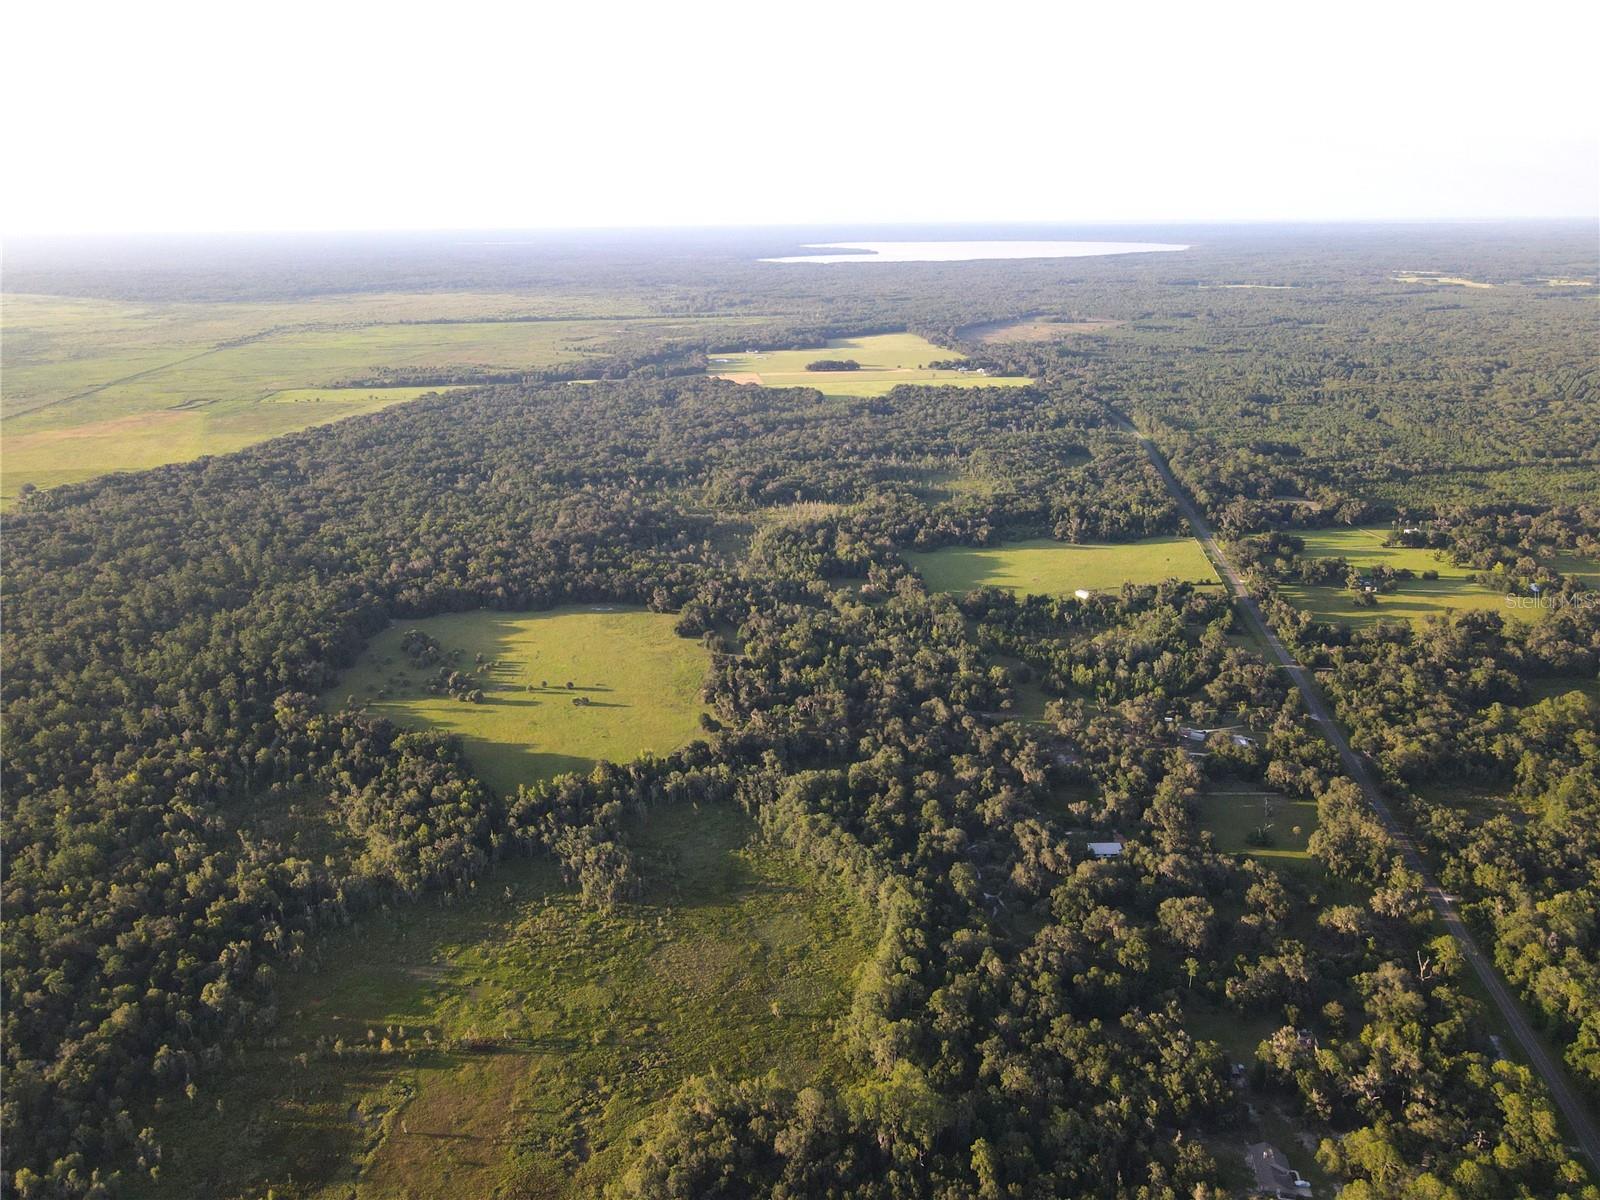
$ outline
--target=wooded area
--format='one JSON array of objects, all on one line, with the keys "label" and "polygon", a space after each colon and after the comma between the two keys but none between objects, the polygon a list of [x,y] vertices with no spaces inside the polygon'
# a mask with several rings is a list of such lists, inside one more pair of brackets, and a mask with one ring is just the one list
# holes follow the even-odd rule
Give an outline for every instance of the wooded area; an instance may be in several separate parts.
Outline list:
[{"label": "wooded area", "polygon": [[[863,399],[705,379],[714,341],[615,342],[598,369],[487,381],[471,372],[393,382],[480,384],[214,458],[29,494],[6,522],[4,1186],[17,1197],[102,1196],[160,1174],[163,1125],[278,1027],[281,980],[315,962],[325,933],[489,881],[508,856],[551,855],[587,905],[632,903],[652,867],[630,842],[630,820],[657,806],[735,805],[795,861],[849,890],[875,921],[876,947],[836,1028],[858,1079],[797,1088],[772,1078],[689,1078],[637,1134],[615,1196],[1087,1196],[1196,1200],[1233,1194],[1228,1157],[1259,1109],[1284,1114],[1347,1198],[1599,1197],[1532,1071],[1501,1053],[1454,943],[1432,926],[1425,896],[1285,680],[1262,656],[1221,590],[1172,581],[1080,597],[930,591],[903,553],[1032,538],[1117,542],[1185,532],[1177,507],[1117,414],[1152,434],[1237,554],[1279,631],[1324,682],[1356,747],[1370,757],[1590,1097],[1600,1095],[1600,705],[1600,604],[1571,564],[1600,547],[1592,297],[1521,289],[1457,298],[1364,276],[1383,246],[1317,252],[1302,240],[1245,248],[1242,238],[1196,260],[914,267],[896,283],[826,283],[747,268],[650,276],[685,310],[724,309],[747,283],[775,347],[907,326],[1031,387],[904,387]],[[314,702],[387,624],[480,608],[522,613],[570,603],[645,605],[713,649],[702,737],[673,752],[494,792],[450,739]],[[1311,621],[1278,588],[1331,568],[1304,557],[1296,529],[1390,520],[1404,536],[1548,603],[1533,623],[1481,613],[1355,629]],[[1204,795],[1238,783],[1317,807],[1304,868],[1221,848],[1199,818]],[[965,326],[1036,313],[1045,295],[1061,310],[1125,322],[1047,342],[967,344]],[[1429,261],[1528,274],[1575,253],[1558,238],[1529,252],[1461,237]],[[1200,292],[1194,278],[1281,278],[1286,245],[1312,289]],[[139,283],[150,294],[224,287],[200,266]],[[1241,1052],[1212,1034],[1217,1017],[1262,1036]],[[83,268],[83,291],[117,290],[115,277]],[[1043,720],[1013,719],[1037,692]],[[405,650],[436,670],[421,634]]]}]

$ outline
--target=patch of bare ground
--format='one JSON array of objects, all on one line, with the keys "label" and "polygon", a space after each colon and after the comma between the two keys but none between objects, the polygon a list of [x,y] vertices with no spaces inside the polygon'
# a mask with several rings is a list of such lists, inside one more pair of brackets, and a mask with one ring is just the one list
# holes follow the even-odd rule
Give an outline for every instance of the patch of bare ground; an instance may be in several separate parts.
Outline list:
[{"label": "patch of bare ground", "polygon": [[1459,286],[1472,289],[1494,289],[1495,284],[1454,276],[1449,276],[1430,271],[1413,271],[1399,274],[1393,277],[1398,282],[1412,284],[1425,284],[1439,286]]},{"label": "patch of bare ground", "polygon": [[991,322],[969,326],[959,330],[960,337],[984,344],[1049,341],[1070,335],[1098,333],[1122,325],[1124,321],[1105,318],[1091,318],[1075,319],[1037,315],[1010,320]]}]

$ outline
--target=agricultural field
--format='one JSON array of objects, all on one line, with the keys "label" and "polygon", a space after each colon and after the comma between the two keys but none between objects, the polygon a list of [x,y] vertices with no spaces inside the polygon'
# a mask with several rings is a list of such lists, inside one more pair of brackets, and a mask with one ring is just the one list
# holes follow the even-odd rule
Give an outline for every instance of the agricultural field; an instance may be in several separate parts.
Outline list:
[{"label": "agricultural field", "polygon": [[[723,379],[772,387],[813,387],[830,396],[853,397],[879,396],[901,384],[940,384],[964,386],[1021,386],[1031,381],[1023,377],[999,377],[951,369],[929,370],[926,363],[962,359],[964,354],[939,347],[916,335],[901,333],[832,339],[825,346],[796,350],[779,350],[717,354],[711,357],[711,373]],[[861,364],[858,371],[807,371],[806,364],[823,359],[853,360]]]},{"label": "agricultural field", "polygon": [[1072,544],[1037,538],[989,548],[951,547],[929,552],[906,552],[905,557],[935,591],[962,593],[985,585],[1037,594],[1069,594],[1081,588],[1093,591],[1117,591],[1123,583],[1148,584],[1170,579],[1209,583],[1219,582],[1198,541],[1187,537],[1156,537],[1128,543]]},{"label": "agricultural field", "polygon": [[268,1044],[251,1044],[223,1081],[206,1080],[194,1100],[174,1099],[150,1116],[165,1147],[159,1182],[142,1181],[133,1194],[153,1200],[182,1196],[408,1200],[591,1195],[618,1173],[641,1121],[688,1076],[718,1071],[741,1078],[773,1072],[794,1085],[852,1080],[829,1023],[847,1011],[855,972],[871,953],[871,932],[859,906],[756,838],[753,824],[732,808],[655,808],[630,835],[646,863],[647,895],[606,912],[583,907],[548,861],[509,863],[462,901],[420,903],[403,912],[372,917],[318,948],[320,967],[285,977],[277,1029]]},{"label": "agricultural field", "polygon": [[[505,793],[524,783],[572,771],[585,772],[601,759],[624,763],[646,752],[665,753],[699,735],[700,690],[710,659],[701,643],[676,635],[674,615],[605,607],[567,608],[521,614],[482,610],[395,624],[374,638],[357,663],[321,699],[331,709],[350,702],[407,727],[432,729],[460,736],[470,760],[485,782]],[[429,687],[441,668],[463,672],[482,693],[481,702],[458,698]],[[402,637],[414,628],[438,642],[443,662],[419,667],[401,647]]]},{"label": "agricultural field", "polygon": [[[1385,620],[1419,620],[1423,617],[1467,610],[1496,611],[1511,619],[1533,620],[1539,610],[1510,607],[1504,595],[1473,580],[1474,570],[1457,566],[1432,550],[1383,546],[1387,527],[1360,527],[1345,529],[1304,531],[1304,558],[1344,558],[1357,568],[1383,566],[1414,571],[1420,578],[1401,583],[1394,593],[1378,595],[1375,608],[1359,608],[1349,588],[1285,584],[1279,589],[1286,599],[1321,620],[1359,627]],[[1419,575],[1426,570],[1438,571],[1438,580],[1422,580]]]},{"label": "agricultural field", "polygon": [[263,440],[413,399],[436,388],[342,389],[334,385],[385,370],[531,369],[575,361],[597,353],[621,333],[669,336],[692,330],[693,322],[626,317],[547,318],[548,300],[491,295],[397,295],[266,304],[156,305],[32,296],[7,296],[4,305],[5,379],[0,409],[5,421],[0,498],[11,502],[25,483],[45,487],[237,450]]},{"label": "agricultural field", "polygon": [[112,470],[138,470],[239,450],[258,442],[306,428],[373,412],[450,388],[396,387],[345,389],[289,389],[251,400],[190,400],[160,411],[142,411],[67,427],[39,428],[48,421],[26,417],[10,421],[4,438],[3,500],[10,503],[25,484],[47,487],[89,479]]}]

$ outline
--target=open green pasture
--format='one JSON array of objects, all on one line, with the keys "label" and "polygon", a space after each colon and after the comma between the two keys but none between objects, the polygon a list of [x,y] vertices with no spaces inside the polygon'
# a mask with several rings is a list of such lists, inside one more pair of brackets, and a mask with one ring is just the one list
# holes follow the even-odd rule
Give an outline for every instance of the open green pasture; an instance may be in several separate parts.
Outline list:
[{"label": "open green pasture", "polygon": [[[830,340],[826,345],[807,349],[724,353],[711,356],[711,374],[735,381],[773,387],[813,387],[828,395],[856,397],[878,396],[901,384],[925,384],[973,386],[1019,386],[1031,382],[1023,377],[995,376],[950,369],[928,370],[927,363],[966,358],[961,353],[939,347],[921,337],[907,332]],[[823,359],[854,360],[861,365],[857,371],[807,372],[806,364]]]},{"label": "open green pasture", "polygon": [[[322,698],[330,709],[352,702],[407,727],[432,729],[461,736],[470,761],[486,782],[506,793],[520,783],[591,768],[597,760],[628,761],[646,752],[667,753],[699,734],[700,690],[709,662],[709,652],[697,641],[676,636],[674,615],[587,605],[525,614],[482,610],[397,623],[375,637],[359,659]],[[469,673],[484,696],[480,704],[431,689],[439,666],[416,666],[401,648],[401,638],[413,628],[438,641],[451,669]]]},{"label": "open green pasture", "polygon": [[136,1196],[318,1200],[589,1196],[618,1174],[638,1125],[688,1076],[716,1071],[741,1078],[774,1071],[796,1086],[853,1078],[829,1025],[847,1011],[855,972],[871,952],[870,923],[856,903],[756,838],[752,823],[729,807],[680,805],[652,810],[629,835],[645,860],[647,895],[605,913],[583,907],[547,861],[508,863],[463,900],[428,899],[374,916],[318,944],[320,967],[285,977],[273,1041],[249,1044],[231,1069],[202,1078],[197,1097],[165,1101],[148,1118],[164,1148],[159,1181],[139,1180]]},{"label": "open green pasture", "polygon": [[[1321,620],[1362,627],[1383,620],[1418,620],[1426,616],[1471,610],[1496,611],[1511,619],[1532,619],[1538,610],[1511,607],[1503,594],[1473,581],[1473,569],[1457,566],[1433,550],[1383,546],[1389,528],[1378,526],[1298,532],[1305,542],[1305,558],[1343,558],[1356,568],[1387,567],[1414,571],[1418,578],[1400,584],[1394,593],[1378,595],[1375,608],[1361,608],[1355,604],[1355,593],[1348,588],[1287,585],[1280,589],[1287,600]],[[1438,580],[1424,580],[1419,576],[1426,570],[1438,571]]]},{"label": "open green pasture", "polygon": [[905,557],[935,591],[961,593],[986,585],[1035,594],[1069,594],[1081,588],[1093,591],[1117,591],[1123,583],[1150,584],[1173,578],[1185,581],[1216,583],[1216,575],[1197,540],[1187,537],[1161,537],[1120,544],[1096,543],[1074,544],[1038,538],[985,548],[951,547],[929,552],[907,552]]},{"label": "open green pasture", "polygon": [[31,420],[22,417],[9,427],[4,438],[3,500],[10,501],[24,484],[47,487],[89,479],[113,470],[138,470],[239,450],[264,440],[414,400],[420,396],[451,389],[398,387],[350,389],[289,389],[259,399],[191,400],[160,411],[137,411],[121,417],[89,421],[76,426],[15,432]]},{"label": "open green pasture", "polygon": [[1548,565],[1563,575],[1582,580],[1590,590],[1600,590],[1600,560],[1571,553],[1559,553],[1549,557],[1546,561]]},{"label": "open green pasture", "polygon": [[5,371],[0,407],[4,420],[0,497],[12,501],[24,483],[44,487],[232,451],[272,437],[412,399],[433,389],[416,388],[340,390],[330,385],[371,376],[383,369],[528,369],[575,361],[599,352],[622,332],[671,335],[695,328],[694,321],[615,316],[510,320],[546,311],[548,301],[504,296],[397,295],[264,304],[150,305],[54,297],[6,296],[3,308]]}]

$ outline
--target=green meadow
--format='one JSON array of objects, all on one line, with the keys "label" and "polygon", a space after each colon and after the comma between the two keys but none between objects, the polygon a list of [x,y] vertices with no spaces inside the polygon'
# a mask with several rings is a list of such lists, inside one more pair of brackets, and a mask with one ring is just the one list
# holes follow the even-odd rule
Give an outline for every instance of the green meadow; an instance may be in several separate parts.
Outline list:
[{"label": "green meadow", "polygon": [[[1310,836],[1317,826],[1317,809],[1314,801],[1295,799],[1245,783],[1233,782],[1221,789],[1209,790],[1199,800],[1197,819],[1202,828],[1212,833],[1219,853],[1244,854],[1280,865],[1310,866],[1312,861],[1307,849]],[[1270,845],[1253,844],[1252,835],[1264,826],[1269,826]]]},{"label": "green meadow", "polygon": [[[1288,601],[1311,613],[1317,619],[1360,627],[1384,620],[1419,620],[1423,617],[1470,610],[1495,611],[1513,619],[1533,619],[1539,610],[1511,608],[1503,594],[1473,581],[1473,569],[1457,566],[1433,550],[1383,546],[1388,527],[1360,527],[1344,529],[1307,531],[1296,535],[1304,538],[1306,558],[1344,558],[1357,568],[1381,566],[1414,571],[1418,578],[1400,584],[1394,593],[1377,595],[1376,608],[1360,608],[1355,603],[1355,594],[1347,588],[1286,585],[1280,589]],[[1421,573],[1429,570],[1438,571],[1438,580],[1422,580]]]},{"label": "green meadow", "polygon": [[1546,564],[1563,575],[1582,580],[1590,590],[1600,590],[1600,561],[1570,553],[1559,553],[1550,557]]},{"label": "green meadow", "polygon": [[620,1172],[639,1126],[687,1076],[717,1071],[740,1078],[774,1072],[794,1085],[853,1080],[830,1025],[847,1011],[856,971],[872,951],[871,925],[856,903],[756,838],[753,824],[730,807],[652,809],[629,835],[645,862],[647,894],[607,912],[584,908],[547,861],[508,863],[461,901],[430,900],[370,918],[319,945],[314,967],[282,978],[281,1020],[269,1041],[247,1043],[228,1072],[204,1076],[197,1096],[164,1101],[147,1117],[165,1148],[158,1181],[138,1180],[135,1196],[299,1200],[410,1200],[590,1196]]},{"label": "green meadow", "polygon": [[[999,377],[948,369],[929,370],[927,363],[966,358],[958,352],[941,348],[914,334],[902,333],[833,339],[824,346],[805,349],[715,354],[711,356],[711,374],[735,381],[773,387],[813,387],[830,396],[868,397],[881,395],[902,384],[921,384],[973,386],[1020,386],[1031,382],[1025,377]],[[859,362],[859,371],[814,372],[806,370],[806,364],[823,359],[844,359]]]},{"label": "green meadow", "polygon": [[[551,298],[399,294],[258,304],[146,304],[33,296],[6,296],[2,315],[6,363],[0,407],[4,420],[0,498],[11,502],[25,483],[44,487],[236,450],[269,438],[413,399],[435,388],[342,389],[334,385],[388,369],[528,369],[572,362],[597,353],[624,330],[677,334],[693,329],[695,322],[599,315],[550,320]],[[593,310],[593,302],[576,302],[568,312]]]},{"label": "green meadow", "polygon": [[1074,544],[1039,538],[986,548],[951,547],[929,552],[907,552],[905,557],[933,590],[960,593],[984,586],[995,586],[1032,594],[1069,594],[1077,590],[1116,591],[1125,583],[1150,584],[1173,578],[1214,584],[1218,580],[1198,541],[1185,537],[1160,537],[1119,544]]},{"label": "green meadow", "polygon": [[448,389],[396,387],[353,389],[292,389],[249,400],[190,400],[162,411],[144,411],[63,428],[16,431],[39,422],[26,417],[9,424],[4,440],[3,500],[10,501],[24,484],[47,487],[89,479],[112,470],[136,470],[236,451],[271,438],[374,411]]},{"label": "green meadow", "polygon": [[[587,771],[600,759],[624,763],[646,752],[665,753],[699,735],[700,693],[710,656],[700,642],[676,636],[674,615],[592,605],[521,614],[484,610],[396,623],[373,639],[358,661],[322,698],[327,708],[352,703],[407,727],[432,729],[461,736],[470,761],[485,781],[504,793],[523,783],[573,771]],[[437,693],[428,686],[440,668],[415,666],[400,646],[405,631],[417,629],[438,641],[452,669],[470,673],[484,697],[481,704]]]}]

